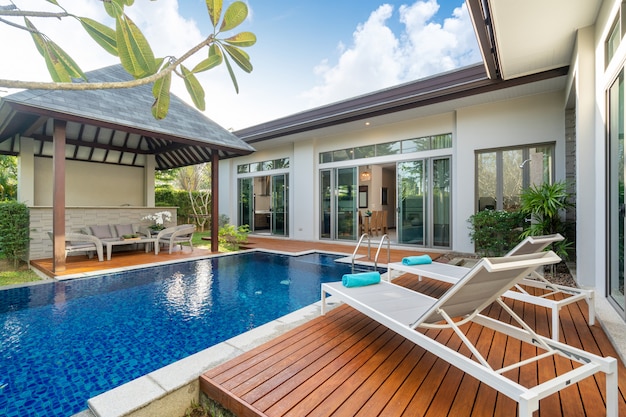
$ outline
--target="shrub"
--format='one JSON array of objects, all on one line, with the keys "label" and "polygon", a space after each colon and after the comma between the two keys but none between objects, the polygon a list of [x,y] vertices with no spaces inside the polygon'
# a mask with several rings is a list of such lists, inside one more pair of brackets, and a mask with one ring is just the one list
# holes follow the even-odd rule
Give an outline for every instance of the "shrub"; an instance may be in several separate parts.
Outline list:
[{"label": "shrub", "polygon": [[250,230],[248,225],[244,225],[237,227],[231,224],[227,224],[219,229],[218,234],[218,240],[219,244],[229,250],[238,250],[240,244],[247,241],[248,235]]},{"label": "shrub", "polygon": [[471,216],[468,221],[470,224],[470,237],[475,246],[475,251],[482,256],[502,256],[521,241],[522,225],[524,221],[524,217],[522,213],[518,211],[511,212],[491,210],[483,210]]},{"label": "shrub", "polygon": [[26,205],[15,201],[0,202],[0,251],[5,257],[9,261],[13,263],[16,270],[21,259],[25,259],[28,252],[30,238],[29,227],[30,223],[29,210]]}]

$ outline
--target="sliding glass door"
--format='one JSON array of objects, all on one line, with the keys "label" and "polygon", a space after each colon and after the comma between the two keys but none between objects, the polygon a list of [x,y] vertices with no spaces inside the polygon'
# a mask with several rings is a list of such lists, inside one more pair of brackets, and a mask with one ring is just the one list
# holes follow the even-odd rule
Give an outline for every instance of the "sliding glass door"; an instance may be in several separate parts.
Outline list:
[{"label": "sliding glass door", "polygon": [[271,206],[272,224],[272,235],[287,236],[288,232],[286,215],[288,211],[288,204],[287,191],[288,187],[287,180],[287,174],[280,174],[271,176],[271,186],[272,202]]},{"label": "sliding glass door", "polygon": [[324,170],[320,171],[320,237],[324,239],[351,240],[356,240],[357,226],[357,167],[349,167]]},{"label": "sliding glass door", "polygon": [[621,314],[625,315],[626,302],[624,289],[626,222],[624,221],[626,214],[626,204],[624,196],[625,175],[624,164],[625,157],[624,132],[625,109],[624,104],[624,77],[622,73],[611,87],[609,91],[609,138],[608,149],[609,171],[608,186],[609,184],[608,225],[609,253],[608,266],[608,295],[613,304],[617,306]]},{"label": "sliding glass door", "polygon": [[263,175],[238,179],[238,186],[239,201],[238,220],[239,225],[249,225],[251,232],[281,236],[288,236],[289,231],[288,224],[288,174],[277,174],[273,175]]},{"label": "sliding glass door", "polygon": [[407,244],[424,245],[426,233],[428,232],[425,220],[425,205],[428,203],[427,198],[426,165],[424,160],[410,161],[398,162],[397,167],[397,173],[398,219],[397,226],[398,242]]},{"label": "sliding glass door", "polygon": [[447,157],[397,162],[397,208],[398,216],[397,227],[398,243],[432,247],[451,247],[450,233],[451,206],[451,159]]}]

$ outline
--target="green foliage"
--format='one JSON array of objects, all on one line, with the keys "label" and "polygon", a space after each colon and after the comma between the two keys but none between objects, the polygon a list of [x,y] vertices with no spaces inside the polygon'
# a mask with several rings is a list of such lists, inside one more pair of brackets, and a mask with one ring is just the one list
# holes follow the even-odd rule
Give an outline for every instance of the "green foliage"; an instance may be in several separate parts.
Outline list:
[{"label": "green foliage", "polygon": [[[23,17],[24,25],[2,18],[0,22],[27,31],[31,36],[38,51],[44,59],[52,80],[56,83],[70,83],[75,79],[88,80],[78,64],[58,45],[49,37],[38,29],[30,18],[74,18],[79,21],[86,33],[99,46],[112,55],[117,57],[126,71],[136,79],[152,78],[145,83],[154,81],[152,113],[156,119],[164,119],[168,113],[171,81],[172,73],[184,79],[185,85],[196,107],[201,110],[205,110],[205,91],[194,74],[216,67],[224,61],[237,93],[239,88],[228,57],[234,61],[242,70],[249,73],[253,68],[248,54],[241,49],[256,44],[256,37],[253,33],[244,31],[233,35],[222,37],[223,33],[234,29],[245,21],[249,12],[247,4],[242,1],[233,1],[222,14],[223,0],[206,0],[207,11],[214,30],[200,44],[195,46],[179,58],[173,57],[156,57],[148,40],[139,28],[125,13],[125,8],[133,5],[135,0],[107,0],[101,2],[107,14],[114,22],[114,28],[89,18],[73,15],[64,8],[58,0],[48,0],[48,2],[59,8],[60,12],[23,11],[15,7],[4,10],[0,7],[0,16]],[[182,65],[185,60],[204,49],[208,48],[207,59],[203,60],[190,71]],[[88,89],[89,85],[83,84],[84,89]],[[55,86],[57,90],[64,86]]]},{"label": "green foliage", "polygon": [[[179,220],[178,223],[187,223],[188,217],[194,214],[188,191],[180,190],[175,190],[171,188],[159,188],[155,190],[155,205],[158,207],[178,207],[177,214]],[[191,195],[195,198],[201,192],[193,191]]]},{"label": "green foliage", "polygon": [[[567,236],[567,225],[562,219],[567,209],[574,207],[570,200],[572,195],[567,191],[567,183],[562,181],[551,184],[546,183],[536,186],[532,186],[524,190],[521,195],[521,205],[520,209],[523,214],[531,217],[531,224],[522,232],[522,238],[529,236],[535,236],[558,233]],[[554,244],[552,249],[560,256],[566,260],[568,256],[568,251],[574,243],[566,239]]]},{"label": "green foliage", "polygon": [[247,241],[248,236],[250,229],[248,225],[242,225],[238,227],[231,224],[227,224],[219,229],[218,233],[218,237],[219,245],[224,247],[230,250],[238,250],[240,244]]},{"label": "green foliage", "polygon": [[0,201],[5,200],[15,200],[17,197],[17,157],[5,155],[0,155]]},{"label": "green foliage", "polygon": [[0,202],[0,251],[8,261],[13,263],[16,270],[21,259],[25,259],[28,252],[30,238],[29,233],[30,220],[28,207],[24,204],[13,201],[8,201],[4,202]]},{"label": "green foliage", "polygon": [[516,245],[521,239],[520,235],[524,217],[522,213],[518,211],[512,212],[489,210],[484,210],[473,215],[469,218],[470,228],[470,238],[475,244],[475,251],[483,256],[502,256]]}]

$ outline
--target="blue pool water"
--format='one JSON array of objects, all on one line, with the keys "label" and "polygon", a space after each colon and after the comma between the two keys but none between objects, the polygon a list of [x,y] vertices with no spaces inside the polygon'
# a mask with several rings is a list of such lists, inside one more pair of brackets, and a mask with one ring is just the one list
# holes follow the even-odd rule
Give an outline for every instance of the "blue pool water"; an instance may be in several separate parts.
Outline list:
[{"label": "blue pool water", "polygon": [[0,291],[0,415],[9,417],[40,416],[69,416],[87,408],[87,399],[319,300],[320,296],[320,283],[340,280],[342,275],[349,271],[349,266],[335,263],[335,255],[315,254],[295,257],[253,252],[96,277],[10,289]]}]

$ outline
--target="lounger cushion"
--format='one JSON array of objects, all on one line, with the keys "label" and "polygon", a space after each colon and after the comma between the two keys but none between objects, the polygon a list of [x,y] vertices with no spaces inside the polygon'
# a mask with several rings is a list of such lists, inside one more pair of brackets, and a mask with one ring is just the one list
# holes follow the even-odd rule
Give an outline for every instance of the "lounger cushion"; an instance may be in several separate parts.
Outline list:
[{"label": "lounger cushion", "polygon": [[90,226],[90,227],[92,234],[100,239],[112,238],[113,237],[110,229],[108,225],[101,225],[103,226],[97,225],[99,226]]},{"label": "lounger cushion", "polygon": [[130,235],[134,234],[132,224],[127,224],[123,225],[119,224],[114,226],[116,227],[115,228],[118,236]]}]

